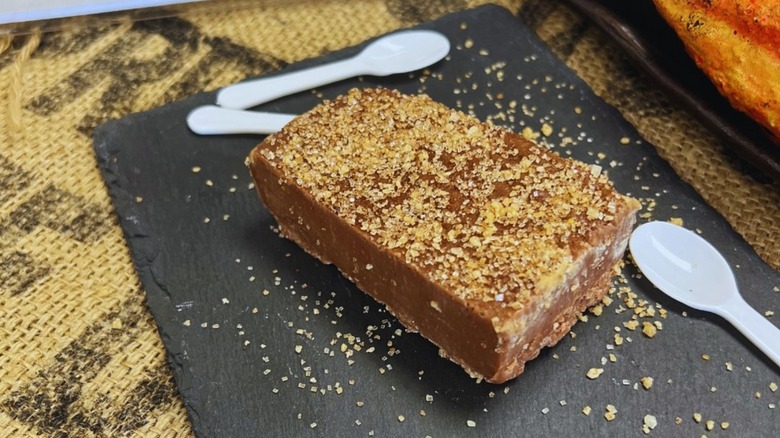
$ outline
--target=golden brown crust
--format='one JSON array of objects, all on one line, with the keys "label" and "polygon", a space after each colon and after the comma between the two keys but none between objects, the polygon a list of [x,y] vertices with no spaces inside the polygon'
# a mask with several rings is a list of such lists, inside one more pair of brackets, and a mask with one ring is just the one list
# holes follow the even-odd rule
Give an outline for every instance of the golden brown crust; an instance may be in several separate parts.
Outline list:
[{"label": "golden brown crust", "polygon": [[780,144],[780,62],[780,0],[654,0],[658,11],[680,37],[692,58],[734,107],[744,112],[768,129],[776,141]]},{"label": "golden brown crust", "polygon": [[351,92],[300,117],[256,148],[247,160],[261,198],[279,222],[283,233],[322,260],[331,261],[361,288],[380,301],[410,329],[417,330],[441,347],[444,353],[476,376],[499,383],[517,375],[542,346],[555,344],[575,321],[575,314],[603,297],[612,268],[622,255],[638,203],[615,192],[607,180],[589,166],[561,158],[512,133],[447,108],[423,96],[406,96],[391,90],[351,90]]}]

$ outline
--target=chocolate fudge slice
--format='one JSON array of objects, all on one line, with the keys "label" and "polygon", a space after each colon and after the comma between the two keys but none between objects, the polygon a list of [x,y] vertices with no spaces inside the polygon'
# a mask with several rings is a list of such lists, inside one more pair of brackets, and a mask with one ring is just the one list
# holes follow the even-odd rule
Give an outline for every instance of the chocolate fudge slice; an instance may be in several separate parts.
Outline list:
[{"label": "chocolate fudge slice", "polygon": [[561,157],[512,132],[448,108],[423,95],[411,96],[387,89],[355,89],[300,116],[256,147],[246,160],[260,197],[278,222],[282,234],[325,263],[332,263],[361,289],[379,301],[409,329],[420,333],[438,346],[442,355],[461,365],[471,376],[498,384],[518,376],[543,347],[556,344],[571,328],[580,312],[601,300],[608,290],[615,267],[623,255],[640,203],[617,192],[597,167]]}]

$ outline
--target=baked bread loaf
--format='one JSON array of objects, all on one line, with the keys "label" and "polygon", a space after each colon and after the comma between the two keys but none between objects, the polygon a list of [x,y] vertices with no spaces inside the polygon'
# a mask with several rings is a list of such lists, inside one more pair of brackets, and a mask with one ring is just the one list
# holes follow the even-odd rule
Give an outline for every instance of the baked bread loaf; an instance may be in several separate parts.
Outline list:
[{"label": "baked bread loaf", "polygon": [[657,10],[679,36],[691,57],[732,105],[768,129],[773,140],[780,146],[780,0],[654,0]]},{"label": "baked bread loaf", "polygon": [[410,330],[417,331],[440,347],[440,353],[459,364],[474,377],[498,384],[521,374],[527,361],[537,356],[541,348],[557,343],[577,320],[577,314],[601,300],[609,288],[615,265],[623,256],[639,203],[616,192],[607,179],[591,166],[560,157],[511,132],[450,109],[424,96],[409,96],[387,89],[355,89],[294,119],[278,133],[268,137],[250,153],[247,163],[262,201],[277,220],[282,234],[325,263],[332,263],[356,285],[382,303]]}]

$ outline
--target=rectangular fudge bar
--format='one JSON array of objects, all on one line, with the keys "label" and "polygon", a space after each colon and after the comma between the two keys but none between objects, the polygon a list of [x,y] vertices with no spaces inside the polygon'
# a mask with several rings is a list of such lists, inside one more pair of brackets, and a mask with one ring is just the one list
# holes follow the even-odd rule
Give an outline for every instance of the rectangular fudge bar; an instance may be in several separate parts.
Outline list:
[{"label": "rectangular fudge bar", "polygon": [[301,115],[255,148],[246,160],[262,202],[277,220],[282,234],[322,261],[335,264],[344,275],[385,306],[408,329],[418,332],[438,346],[442,355],[461,365],[473,377],[501,384],[523,372],[526,362],[536,357],[542,348],[557,343],[577,320],[577,314],[601,300],[609,288],[615,265],[623,255],[640,203],[616,192],[607,179],[591,166],[556,155],[507,130],[484,123],[423,96],[409,96],[387,89],[357,89]]}]

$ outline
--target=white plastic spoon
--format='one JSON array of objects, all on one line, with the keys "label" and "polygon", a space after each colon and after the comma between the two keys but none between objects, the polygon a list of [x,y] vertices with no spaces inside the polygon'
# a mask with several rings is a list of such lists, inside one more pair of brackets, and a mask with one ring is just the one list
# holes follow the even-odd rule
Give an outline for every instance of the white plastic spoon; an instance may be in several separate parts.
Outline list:
[{"label": "white plastic spoon", "polygon": [[446,36],[438,32],[425,30],[408,30],[390,34],[373,41],[354,57],[307,69],[244,82],[225,87],[218,92],[216,102],[221,107],[236,109],[246,109],[291,94],[356,76],[363,75],[385,76],[399,73],[415,71],[430,65],[442,59],[449,53],[450,43]]},{"label": "white plastic spoon", "polygon": [[727,262],[713,246],[695,233],[681,227],[665,222],[651,222],[639,226],[632,234],[629,245],[634,260],[641,271],[656,287],[671,297],[693,308],[718,314],[731,323],[780,367],[780,330],[744,301],[739,293],[734,276]]},{"label": "white plastic spoon", "polygon": [[189,113],[186,120],[189,127],[193,132],[203,135],[244,134],[270,134],[278,131],[297,115],[292,114],[261,112],[227,109],[211,105],[205,105],[197,108]]}]

